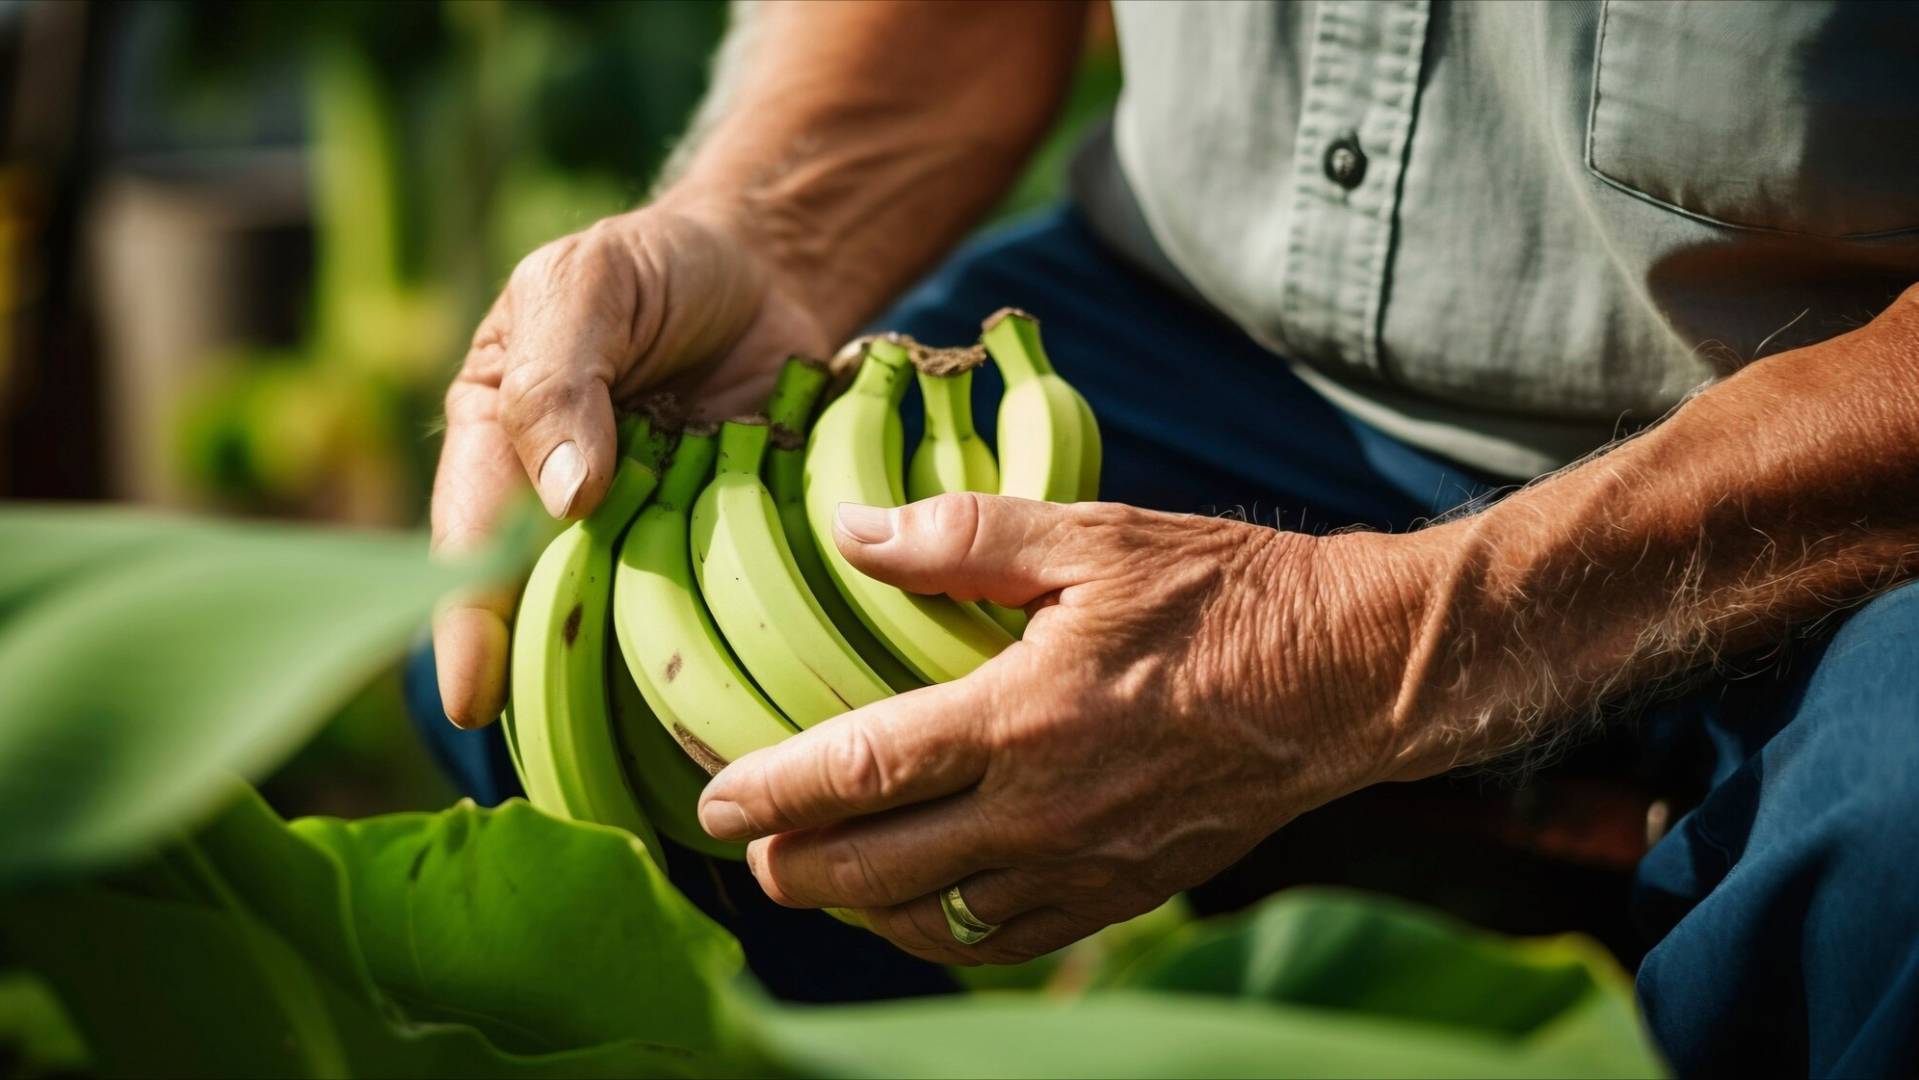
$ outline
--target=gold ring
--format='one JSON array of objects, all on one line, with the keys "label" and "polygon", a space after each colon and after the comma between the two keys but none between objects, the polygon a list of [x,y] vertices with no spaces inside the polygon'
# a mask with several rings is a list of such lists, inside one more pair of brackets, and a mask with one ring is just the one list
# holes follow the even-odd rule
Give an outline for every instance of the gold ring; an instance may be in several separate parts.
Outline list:
[{"label": "gold ring", "polygon": [[993,934],[1000,927],[982,920],[970,912],[957,884],[944,889],[939,895],[940,904],[952,937],[963,945],[977,944]]}]

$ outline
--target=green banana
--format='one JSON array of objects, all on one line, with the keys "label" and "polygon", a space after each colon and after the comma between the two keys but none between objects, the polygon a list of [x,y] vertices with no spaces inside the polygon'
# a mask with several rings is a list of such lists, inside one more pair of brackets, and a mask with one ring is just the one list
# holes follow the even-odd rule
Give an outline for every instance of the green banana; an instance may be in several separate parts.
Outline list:
[{"label": "green banana", "polygon": [[925,431],[911,458],[906,475],[906,498],[915,501],[948,492],[998,493],[1001,476],[992,452],[974,428],[971,398],[973,370],[987,358],[984,350],[978,347],[952,349],[911,349],[911,354],[924,404]]},{"label": "green banana", "polygon": [[1058,502],[1088,501],[1098,497],[1102,445],[1097,423],[1086,400],[1053,369],[1041,342],[1038,322],[1028,313],[1005,307],[984,321],[981,340],[1004,375],[1005,389],[999,408],[997,431],[1002,494]]},{"label": "green banana", "polygon": [[616,568],[613,605],[616,636],[632,677],[656,718],[694,760],[710,774],[749,751],[776,743],[796,730],[765,698],[741,670],[718,631],[695,583],[689,539],[689,509],[711,474],[717,450],[714,425],[687,425],[654,499],[637,517],[620,549]]},{"label": "green banana", "polygon": [[808,522],[839,591],[872,632],[921,677],[933,682],[949,681],[970,672],[1012,643],[1013,638],[975,604],[955,601],[947,597],[910,594],[860,573],[840,554],[832,535],[837,506],[846,501],[890,508],[903,502],[903,439],[898,411],[910,364],[904,337],[873,340],[850,389],[826,408],[814,427],[804,463],[804,488]]},{"label": "green banana", "polygon": [[846,711],[890,697],[893,692],[836,629],[808,588],[787,544],[774,503],[759,476],[770,432],[764,417],[727,421],[720,430],[717,472],[694,505],[690,527],[695,569],[704,599],[728,645],[761,690],[793,722],[803,729]]},{"label": "green banana", "polygon": [[623,773],[607,722],[606,638],[616,547],[622,532],[655,488],[670,439],[641,418],[630,418],[621,424],[622,446],[627,448],[604,499],[594,512],[565,529],[546,547],[529,576],[516,618],[510,664],[511,694],[506,725],[515,763],[531,803],[549,813],[621,827],[637,835],[657,856],[658,842]]},{"label": "green banana", "polygon": [[[998,493],[1001,485],[998,467],[992,452],[974,428],[971,395],[973,371],[988,356],[981,346],[947,349],[916,348],[909,350],[924,405],[924,433],[910,460],[906,480],[906,497],[915,501],[950,492]],[[1027,619],[1023,611],[983,602],[980,608],[1016,638],[1023,633]]]},{"label": "green banana", "polygon": [[766,411],[771,425],[764,474],[789,550],[810,593],[846,642],[893,691],[902,692],[926,685],[881,643],[851,609],[833,581],[806,517],[803,484],[807,436],[816,404],[834,376],[828,365],[802,357],[789,358],[780,373]]},{"label": "green banana", "polygon": [[710,776],[688,756],[655,717],[619,655],[617,642],[609,640],[608,679],[609,722],[629,781],[643,813],[659,833],[679,845],[708,856],[736,861],[744,860],[745,844],[718,840],[707,834],[697,819],[698,800]]}]

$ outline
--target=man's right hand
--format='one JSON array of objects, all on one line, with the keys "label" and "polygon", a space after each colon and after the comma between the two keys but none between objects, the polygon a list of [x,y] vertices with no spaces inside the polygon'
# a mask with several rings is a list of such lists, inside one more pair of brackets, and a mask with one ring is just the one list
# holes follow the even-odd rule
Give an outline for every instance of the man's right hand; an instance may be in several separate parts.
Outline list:
[{"label": "man's right hand", "polygon": [[[528,480],[555,518],[580,518],[599,503],[616,468],[615,404],[627,404],[650,388],[668,384],[713,417],[750,411],[764,401],[781,358],[796,351],[824,355],[835,345],[782,275],[722,215],[664,203],[617,216],[542,247],[522,260],[473,338],[472,346],[446,397],[447,430],[431,502],[434,551],[456,553],[477,546]],[[509,625],[515,593],[496,590],[462,596],[444,605],[434,622],[434,645],[440,692],[447,718],[463,728],[489,724],[504,707]]]}]

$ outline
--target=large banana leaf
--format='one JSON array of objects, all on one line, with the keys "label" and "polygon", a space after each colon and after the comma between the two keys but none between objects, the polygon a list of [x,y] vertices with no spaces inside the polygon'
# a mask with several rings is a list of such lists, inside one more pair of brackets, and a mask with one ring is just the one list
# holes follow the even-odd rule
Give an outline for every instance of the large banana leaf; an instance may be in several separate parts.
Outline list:
[{"label": "large banana leaf", "polygon": [[802,1076],[1655,1075],[1661,1068],[1637,1028],[1625,979],[1592,947],[1573,939],[1513,943],[1392,903],[1333,893],[1293,892],[1240,919],[1190,924],[1137,951],[1119,950],[1083,997],[1011,992],[877,1006],[794,1009],[774,1005],[741,976],[737,944],[674,891],[631,838],[615,830],[554,820],[517,801],[490,812],[464,804],[439,814],[404,814],[353,823],[311,818],[288,827],[250,795],[159,859],[97,883],[17,897],[0,922],[4,952],[50,982],[76,1020],[102,1072],[218,1075],[719,1075],[770,1071]]},{"label": "large banana leaf", "polygon": [[[677,894],[629,836],[616,830],[558,822],[519,802],[489,813],[464,804],[437,815],[405,814],[353,824],[314,818],[291,829],[248,791],[192,836],[171,842],[160,857],[91,884],[42,887],[0,906],[0,944],[8,957],[46,978],[76,1020],[96,1069],[109,1075],[314,1076],[696,1076],[731,1071],[729,1049],[745,1045],[732,1030],[730,987],[741,966],[736,943]],[[568,909],[574,896],[606,904],[593,918]]]},{"label": "large banana leaf", "polygon": [[490,560],[456,567],[428,564],[421,536],[208,522],[112,509],[10,507],[0,510],[0,820],[0,886],[94,866],[135,853],[157,836],[204,811],[228,774],[258,775],[284,758],[400,648],[441,595],[520,558],[530,543],[530,522]]}]

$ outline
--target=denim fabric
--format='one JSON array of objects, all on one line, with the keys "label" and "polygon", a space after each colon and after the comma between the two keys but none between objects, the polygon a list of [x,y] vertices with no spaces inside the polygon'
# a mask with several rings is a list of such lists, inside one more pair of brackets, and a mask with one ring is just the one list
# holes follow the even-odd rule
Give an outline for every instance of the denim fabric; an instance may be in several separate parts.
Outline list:
[{"label": "denim fabric", "polygon": [[1912,1076],[1919,1065],[1919,584],[1908,584],[1869,603],[1826,632],[1792,647],[1781,670],[1729,684],[1695,704],[1695,719],[1713,752],[1713,788],[1642,862],[1635,881],[1634,918],[1654,944],[1637,973],[1640,997],[1656,1037],[1681,1075],[1751,1075],[1803,1070],[1814,1076]]},{"label": "denim fabric", "polygon": [[[1719,1072],[1763,1063],[1775,1071],[1879,1074],[1912,1070],[1919,979],[1919,587],[1887,595],[1792,650],[1785,674],[1722,685],[1661,712],[1712,741],[1720,761],[1711,796],[1646,859],[1639,876],[1638,916],[1658,942],[1638,980],[1655,1035],[1684,1072]],[[1313,532],[1355,524],[1396,531],[1498,490],[1493,479],[1408,446],[1333,407],[1232,325],[1134,271],[1103,249],[1072,211],[1058,211],[989,235],[964,249],[878,323],[938,345],[971,341],[983,316],[1008,303],[1038,314],[1054,363],[1094,406],[1105,442],[1103,498],[1172,511],[1240,511],[1260,521]],[[673,849],[674,880],[743,937],[754,971],[783,997],[822,1000],[939,989],[946,977],[821,917],[771,906],[739,866],[709,866]],[[490,736],[491,758],[477,771],[465,751],[441,750],[476,793],[500,782],[505,750]],[[976,376],[976,420],[990,439],[999,384],[989,365]],[[461,740],[423,697],[430,741]],[[916,400],[904,409],[910,447],[918,429]]]}]

